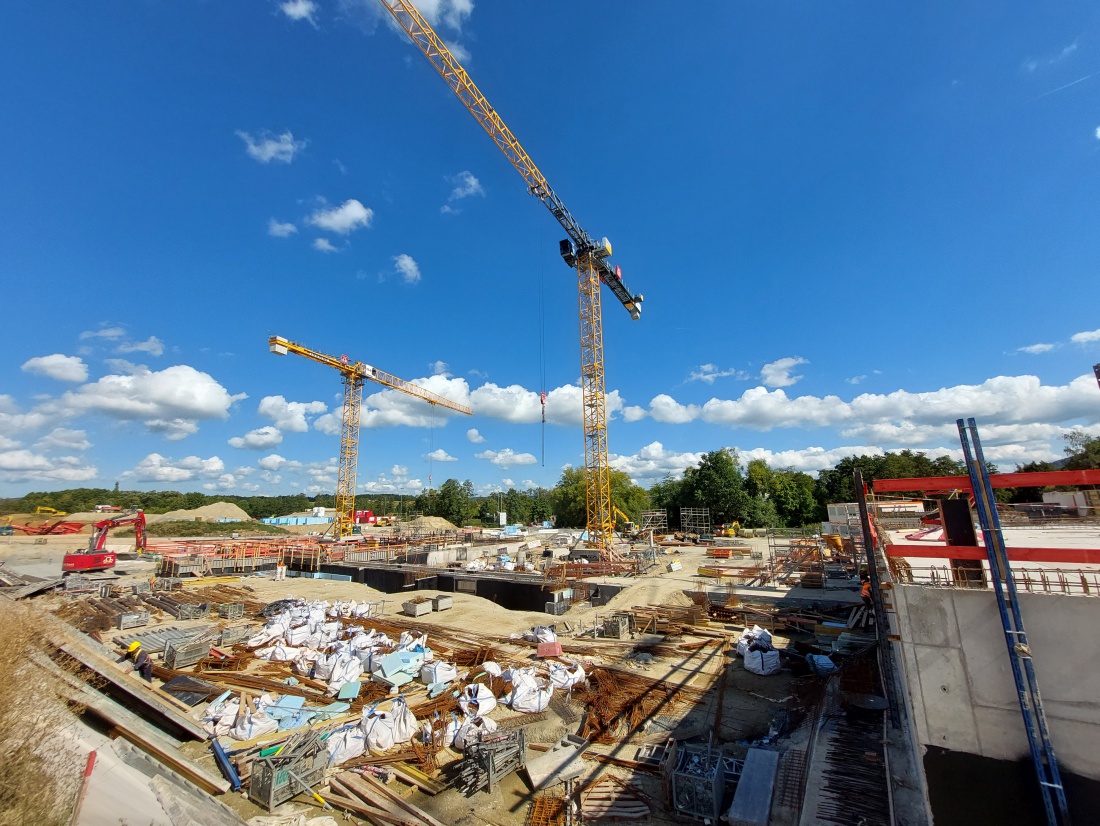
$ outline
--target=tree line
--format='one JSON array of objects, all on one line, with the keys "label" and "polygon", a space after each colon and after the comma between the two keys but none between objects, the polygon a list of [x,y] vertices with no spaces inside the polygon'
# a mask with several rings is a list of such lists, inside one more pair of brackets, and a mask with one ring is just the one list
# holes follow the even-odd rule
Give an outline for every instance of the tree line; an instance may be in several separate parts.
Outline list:
[{"label": "tree line", "polygon": [[[814,477],[792,468],[773,467],[758,458],[744,463],[736,450],[726,448],[706,453],[696,466],[685,468],[679,479],[671,474],[647,489],[633,484],[626,472],[610,471],[612,503],[633,521],[640,522],[643,511],[665,508],[670,529],[679,528],[679,508],[709,508],[712,525],[738,522],[745,527],[802,527],[827,519],[827,504],[855,501],[853,473],[858,468],[867,482],[877,479],[967,475],[964,463],[947,457],[930,458],[923,452],[910,450],[848,457]],[[409,516],[415,513],[443,517],[457,526],[498,526],[500,511],[505,513],[508,524],[552,523],[559,527],[584,527],[586,520],[585,470],[566,467],[554,488],[514,489],[478,496],[471,480],[446,479],[438,490],[425,490],[416,495],[358,495],[355,508],[385,515]],[[116,485],[114,490],[89,488],[29,493],[20,498],[0,499],[0,514],[31,513],[41,505],[69,512],[91,511],[99,504],[141,508],[151,514],[198,507],[218,501],[234,502],[253,518],[280,516],[334,505],[334,495],[234,496],[172,491],[120,491]],[[1100,440],[1077,429],[1066,434],[1066,458],[1057,463],[1035,462],[1015,467],[1016,472],[1100,468]],[[1032,489],[997,489],[999,501],[1021,502],[1041,500],[1039,491]]]}]

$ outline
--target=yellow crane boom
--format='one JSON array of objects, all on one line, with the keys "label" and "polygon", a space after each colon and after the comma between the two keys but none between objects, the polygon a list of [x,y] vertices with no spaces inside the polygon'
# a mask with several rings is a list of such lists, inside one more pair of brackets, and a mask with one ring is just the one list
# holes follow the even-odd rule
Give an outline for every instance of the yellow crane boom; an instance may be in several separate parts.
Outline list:
[{"label": "yellow crane boom", "polygon": [[621,270],[607,262],[612,249],[606,238],[596,241],[574,219],[522,146],[438,35],[409,0],[379,0],[521,175],[528,186],[528,191],[544,203],[569,236],[559,244],[560,253],[568,265],[576,268],[578,277],[581,354],[582,401],[586,473],[586,523],[590,546],[597,547],[610,556],[614,532],[607,439],[606,391],[602,330],[601,282],[607,285],[635,320],[639,318],[643,296],[630,293],[623,283]]},{"label": "yellow crane boom", "polygon": [[334,525],[334,538],[341,539],[353,533],[359,432],[363,381],[369,380],[427,402],[469,415],[473,413],[469,407],[450,400],[363,362],[350,360],[346,355],[336,357],[324,354],[278,336],[269,337],[269,350],[277,355],[297,354],[338,370],[343,377],[344,395],[337,487],[335,500],[336,514]]}]

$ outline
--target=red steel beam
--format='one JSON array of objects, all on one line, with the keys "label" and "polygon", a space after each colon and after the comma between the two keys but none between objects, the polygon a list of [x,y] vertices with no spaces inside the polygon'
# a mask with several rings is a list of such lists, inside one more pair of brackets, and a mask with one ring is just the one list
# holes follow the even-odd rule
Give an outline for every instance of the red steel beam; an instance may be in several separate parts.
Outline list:
[{"label": "red steel beam", "polygon": [[[1055,471],[1042,472],[991,474],[990,479],[993,488],[1041,487],[1052,486],[1079,486],[1100,485],[1100,469]],[[945,476],[943,477],[923,477],[892,479],[876,479],[871,483],[875,493],[915,491],[934,492],[952,491],[956,490],[971,492],[970,480],[968,476]]]},{"label": "red steel beam", "polygon": [[[1100,564],[1100,548],[1041,548],[1007,547],[1009,561],[1018,562],[1043,563]],[[891,544],[886,547],[886,555],[892,557],[980,560],[987,560],[986,549],[982,546],[927,545],[905,544]]]}]

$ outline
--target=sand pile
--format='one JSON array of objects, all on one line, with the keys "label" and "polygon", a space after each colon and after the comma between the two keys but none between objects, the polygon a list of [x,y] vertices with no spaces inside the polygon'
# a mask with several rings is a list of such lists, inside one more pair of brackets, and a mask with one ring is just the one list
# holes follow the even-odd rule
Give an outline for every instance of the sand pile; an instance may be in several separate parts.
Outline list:
[{"label": "sand pile", "polygon": [[146,514],[147,521],[172,521],[176,520],[191,521],[254,521],[245,511],[235,504],[226,502],[217,502],[190,510],[178,510],[156,515]]},{"label": "sand pile", "polygon": [[455,531],[459,529],[447,520],[441,517],[423,516],[413,520],[402,525],[417,529],[435,531]]}]

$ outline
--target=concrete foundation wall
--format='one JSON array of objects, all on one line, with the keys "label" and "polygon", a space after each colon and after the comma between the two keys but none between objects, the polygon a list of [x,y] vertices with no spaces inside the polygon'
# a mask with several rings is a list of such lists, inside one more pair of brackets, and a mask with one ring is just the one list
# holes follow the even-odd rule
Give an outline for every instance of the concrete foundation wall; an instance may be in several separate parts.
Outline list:
[{"label": "concrete foundation wall", "polygon": [[[909,692],[917,736],[922,744],[999,759],[1015,760],[1028,755],[1028,746],[995,595],[989,591],[894,585],[893,593],[901,644],[904,675]],[[1043,594],[1020,594],[1020,603],[1053,746],[1062,766],[1079,775],[1100,780],[1100,598]]]}]

